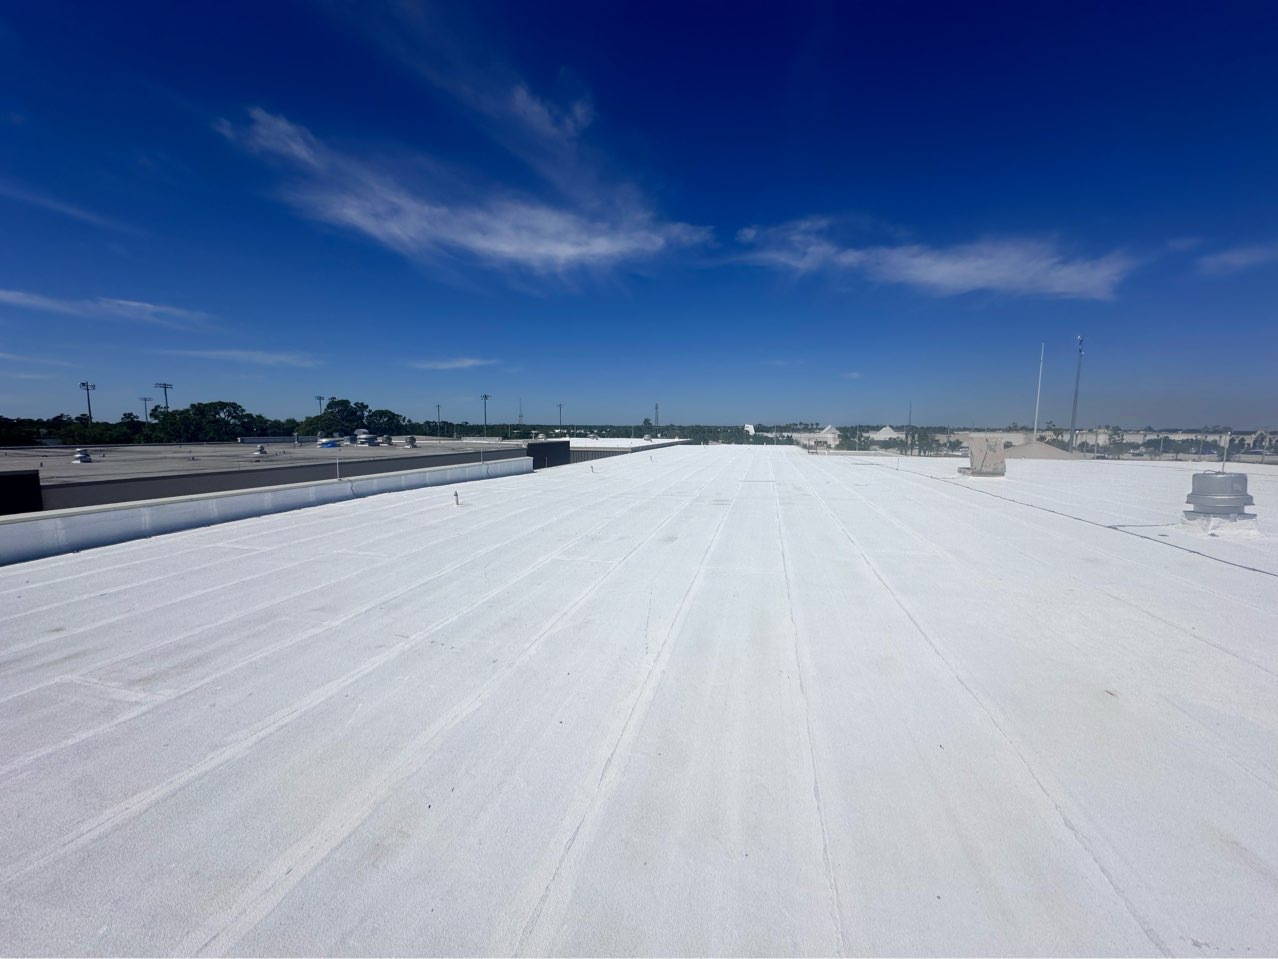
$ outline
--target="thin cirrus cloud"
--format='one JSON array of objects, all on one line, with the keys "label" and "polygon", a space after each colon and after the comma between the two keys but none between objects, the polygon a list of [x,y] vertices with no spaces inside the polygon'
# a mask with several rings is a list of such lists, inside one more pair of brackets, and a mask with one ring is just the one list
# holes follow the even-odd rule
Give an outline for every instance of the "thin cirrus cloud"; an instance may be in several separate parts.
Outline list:
[{"label": "thin cirrus cloud", "polygon": [[440,371],[461,370],[499,364],[499,360],[468,357],[459,358],[415,361],[407,364],[411,368]]},{"label": "thin cirrus cloud", "polygon": [[637,194],[629,185],[610,182],[598,172],[605,161],[586,144],[587,133],[597,116],[594,100],[566,69],[560,71],[559,86],[570,88],[559,102],[536,94],[511,64],[494,54],[495,44],[476,34],[461,7],[450,9],[403,3],[383,7],[351,6],[344,12],[381,50],[461,111],[475,127],[562,195],[593,206],[617,201],[635,202]]},{"label": "thin cirrus cloud", "polygon": [[69,316],[115,318],[184,330],[207,328],[208,314],[198,311],[148,302],[102,297],[86,299],[73,299],[57,298],[25,291],[0,289],[0,304],[19,308]]},{"label": "thin cirrus cloud", "polygon": [[1258,266],[1278,262],[1278,242],[1274,243],[1237,247],[1198,258],[1197,265],[1200,273],[1210,276],[1222,276],[1238,272]]},{"label": "thin cirrus cloud", "polygon": [[253,350],[213,349],[192,349],[188,350],[168,350],[156,351],[156,354],[206,360],[265,366],[283,366],[303,368],[309,368],[321,365],[321,360],[307,354]]},{"label": "thin cirrus cloud", "polygon": [[48,365],[63,367],[70,367],[75,365],[63,360],[40,356],[34,356],[4,352],[0,352],[0,361],[12,363]]},{"label": "thin cirrus cloud", "polygon": [[259,108],[251,108],[248,123],[239,127],[223,119],[215,125],[219,132],[248,151],[283,164],[293,174],[280,196],[302,216],[361,234],[410,259],[433,263],[447,257],[464,257],[490,267],[513,267],[537,274],[559,273],[580,268],[608,268],[624,262],[653,258],[663,252],[704,242],[710,234],[703,228],[662,220],[640,205],[627,201],[586,211],[525,196],[471,187],[455,174],[438,175],[442,165],[425,155],[399,164],[354,156],[327,146],[305,128]]},{"label": "thin cirrus cloud", "polygon": [[0,197],[57,213],[63,216],[106,229],[124,233],[135,234],[140,232],[132,226],[107,218],[78,206],[64,202],[34,189],[9,181],[0,179]]},{"label": "thin cirrus cloud", "polygon": [[743,251],[734,260],[780,269],[799,275],[822,273],[859,273],[878,281],[908,285],[939,295],[954,295],[978,291],[1015,295],[1109,300],[1113,297],[1117,286],[1137,265],[1135,260],[1118,250],[1096,258],[1067,256],[1050,241],[1031,238],[991,239],[944,247],[933,247],[915,243],[888,245],[844,246],[832,238],[833,221],[829,218],[811,217],[774,227],[750,227],[739,231],[736,238]]}]

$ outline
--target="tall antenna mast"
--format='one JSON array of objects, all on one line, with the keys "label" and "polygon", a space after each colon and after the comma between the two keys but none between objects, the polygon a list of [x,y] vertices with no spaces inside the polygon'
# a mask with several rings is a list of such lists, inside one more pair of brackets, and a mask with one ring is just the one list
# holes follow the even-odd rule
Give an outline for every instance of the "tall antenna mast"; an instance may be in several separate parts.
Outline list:
[{"label": "tall antenna mast", "polygon": [[1040,361],[1034,420],[1033,434],[1031,442],[1037,442],[1041,391],[1041,387],[1044,355],[1045,351],[1045,342],[1042,342],[1040,352]]},{"label": "tall antenna mast", "polygon": [[83,381],[79,385],[79,389],[85,391],[86,395],[86,400],[88,412],[88,422],[93,423],[91,403],[91,392],[97,388],[93,382]]},{"label": "tall antenna mast", "polygon": [[[1071,418],[1069,452],[1074,452],[1076,440],[1076,421],[1079,387],[1081,376],[1081,366],[1084,353],[1083,349],[1084,335],[1077,335],[1077,355],[1076,380]],[[1096,443],[1099,444],[1099,436]]]}]

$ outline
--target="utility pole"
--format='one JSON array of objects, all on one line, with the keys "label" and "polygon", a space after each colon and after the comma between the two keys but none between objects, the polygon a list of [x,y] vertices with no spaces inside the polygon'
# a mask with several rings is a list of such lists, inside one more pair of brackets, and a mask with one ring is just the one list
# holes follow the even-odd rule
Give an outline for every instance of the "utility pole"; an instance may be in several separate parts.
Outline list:
[{"label": "utility pole", "polygon": [[1069,453],[1075,451],[1076,435],[1076,422],[1079,388],[1081,377],[1081,366],[1084,353],[1083,346],[1084,339],[1083,335],[1077,335],[1077,355],[1076,378],[1071,419]]},{"label": "utility pole", "polygon": [[143,419],[144,423],[149,422],[149,417],[148,404],[154,399],[150,397],[140,397],[139,399],[144,403],[144,415]]},{"label": "utility pole", "polygon": [[436,403],[437,415],[437,436],[442,437],[442,423],[441,404]]},{"label": "utility pole", "polygon": [[481,394],[481,399],[483,400],[484,408],[483,416],[484,420],[484,436],[487,436],[488,421],[487,420],[487,402],[492,398],[490,394]]},{"label": "utility pole", "polygon": [[325,399],[323,395],[314,395],[314,399],[316,400],[319,405],[319,412],[322,416],[324,409],[324,399]]},{"label": "utility pole", "polygon": [[558,408],[558,425],[561,430],[562,428],[562,412],[564,404],[561,402],[557,404]]},{"label": "utility pole", "polygon": [[173,385],[169,383],[155,383],[154,388],[163,390],[164,394],[164,408],[166,412],[170,409],[169,404],[168,390],[173,389]]},{"label": "utility pole", "polygon": [[518,425],[522,426],[524,423],[524,419],[522,409],[522,398],[519,399]]},{"label": "utility pole", "polygon": [[1040,364],[1038,376],[1038,385],[1036,395],[1036,401],[1032,442],[1037,442],[1042,379],[1043,363],[1045,351],[1045,342],[1042,342],[1040,352]]},{"label": "utility pole", "polygon": [[659,402],[654,405],[654,436],[659,430],[660,421],[659,416]]},{"label": "utility pole", "polygon": [[87,381],[83,381],[79,384],[79,388],[85,391],[86,395],[86,401],[88,409],[88,417],[89,423],[93,423],[90,392],[96,389],[95,384]]}]

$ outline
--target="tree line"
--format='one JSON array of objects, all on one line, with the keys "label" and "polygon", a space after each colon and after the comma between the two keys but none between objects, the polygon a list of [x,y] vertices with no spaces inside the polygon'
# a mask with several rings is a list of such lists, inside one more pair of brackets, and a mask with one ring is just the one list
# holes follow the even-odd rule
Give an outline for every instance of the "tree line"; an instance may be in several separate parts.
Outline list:
[{"label": "tree line", "polygon": [[[0,446],[24,446],[50,442],[71,445],[112,445],[142,443],[228,442],[243,437],[294,436],[349,436],[362,428],[376,435],[416,435],[430,437],[480,436],[485,427],[468,421],[434,420],[415,421],[394,411],[343,398],[331,398],[321,412],[300,420],[296,418],[275,419],[251,412],[238,403],[228,401],[198,402],[178,409],[152,408],[147,421],[128,411],[115,422],[64,413],[48,418],[12,418],[0,416]],[[658,434],[649,418],[633,424],[594,424],[557,426],[550,424],[490,424],[486,431],[492,438],[532,439],[539,433],[554,437],[559,431],[613,438]],[[691,439],[695,442],[752,443],[774,442],[768,437],[747,435],[743,426],[695,425],[662,426],[659,434]],[[759,427],[760,432],[792,429],[792,426]]]},{"label": "tree line", "polygon": [[[320,412],[300,420],[295,418],[276,419],[255,413],[232,401],[197,402],[178,409],[152,408],[147,421],[129,411],[114,422],[63,413],[47,419],[8,418],[0,415],[0,446],[20,446],[54,441],[69,445],[100,444],[226,442],[242,437],[293,436],[348,436],[363,428],[376,435],[416,435],[430,437],[459,437],[480,435],[484,428],[468,421],[434,420],[415,421],[397,412],[344,398],[331,398]],[[819,429],[817,423],[755,424],[753,436],[744,427],[709,424],[669,424],[656,429],[649,417],[633,424],[489,424],[487,431],[492,438],[531,439],[540,433],[554,437],[559,431],[610,438],[654,436],[678,436],[696,443],[773,444],[775,435]],[[874,445],[926,453],[959,446],[957,440],[937,441],[934,436],[948,432],[946,426],[917,426],[902,428],[903,437]],[[868,435],[883,424],[840,427],[840,449],[858,449],[870,444]],[[1165,452],[1188,452],[1219,449],[1214,440],[1169,442],[1164,443]],[[1066,446],[1068,431],[1048,420],[1039,437],[1052,445]],[[1116,427],[1106,427],[1116,448],[1121,448],[1122,432]],[[1157,438],[1145,441],[1147,449],[1158,445]],[[1024,428],[1015,423],[1003,429]],[[1214,426],[1204,433],[1221,430]],[[791,442],[783,435],[779,442]]]}]

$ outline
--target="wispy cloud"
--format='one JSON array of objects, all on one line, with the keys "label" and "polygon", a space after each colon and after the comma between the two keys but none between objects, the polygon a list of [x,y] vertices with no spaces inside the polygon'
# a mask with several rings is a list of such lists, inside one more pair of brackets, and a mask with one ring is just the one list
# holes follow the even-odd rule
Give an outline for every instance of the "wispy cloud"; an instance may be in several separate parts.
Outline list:
[{"label": "wispy cloud", "polygon": [[63,367],[70,367],[75,365],[66,361],[58,359],[9,353],[7,352],[0,352],[0,361],[15,363],[49,365]]},{"label": "wispy cloud", "polygon": [[1211,276],[1220,276],[1271,263],[1278,262],[1278,242],[1274,243],[1236,247],[1199,258],[1197,263],[1200,273]]},{"label": "wispy cloud", "polygon": [[782,368],[796,367],[802,365],[804,361],[800,359],[770,359],[764,361],[764,365]]},{"label": "wispy cloud", "polygon": [[845,372],[842,377],[843,379],[852,380],[860,380],[862,377],[861,371],[851,371]]},{"label": "wispy cloud", "polygon": [[100,215],[75,205],[61,201],[42,192],[4,179],[0,179],[0,197],[51,211],[76,220],[102,228],[119,232],[134,234],[139,232],[136,228]]},{"label": "wispy cloud", "polygon": [[475,36],[461,8],[402,3],[379,8],[354,7],[359,26],[387,53],[461,110],[481,131],[561,193],[593,205],[612,192],[634,193],[629,186],[606,182],[599,170],[607,161],[589,148],[585,136],[598,115],[592,96],[566,69],[560,71],[558,98],[538,94],[512,65],[495,53],[496,45],[487,37]]},{"label": "wispy cloud", "polygon": [[507,154],[485,169],[513,169],[501,184],[453,168],[425,151],[409,155],[337,147],[304,127],[259,108],[250,109],[247,124],[218,120],[215,129],[247,150],[282,164],[291,174],[280,195],[303,216],[365,236],[403,256],[444,270],[471,263],[502,271],[518,286],[526,277],[602,271],[647,263],[662,255],[710,242],[711,230],[663,217],[618,169],[619,165],[588,142],[598,114],[591,92],[566,69],[560,71],[554,95],[539,91],[497,53],[492,38],[480,35],[461,7],[397,2],[389,5],[351,5],[332,9],[355,34],[362,33]]},{"label": "wispy cloud", "polygon": [[[308,218],[357,232],[404,256],[427,262],[461,255],[491,267],[513,266],[542,275],[579,268],[606,268],[622,262],[650,258],[668,250],[700,243],[709,237],[706,229],[659,219],[648,210],[634,206],[580,210],[519,195],[466,186],[459,177],[413,176],[406,163],[394,171],[391,163],[349,155],[326,146],[305,128],[254,107],[248,124],[239,128],[223,121],[218,130],[249,151],[283,162],[295,175],[282,192],[283,199]],[[431,157],[418,157],[419,164],[438,172],[439,164]]]},{"label": "wispy cloud", "polygon": [[746,250],[735,259],[801,274],[824,272],[858,272],[878,281],[911,285],[938,295],[953,295],[983,290],[1012,295],[1029,295],[1110,300],[1117,286],[1137,264],[1134,259],[1118,251],[1094,258],[1066,256],[1051,241],[1031,238],[990,239],[946,247],[931,247],[920,244],[844,246],[831,237],[832,220],[814,216],[773,227],[750,227],[737,232],[737,242]]},{"label": "wispy cloud", "polygon": [[206,328],[209,317],[206,313],[161,304],[102,297],[78,300],[57,298],[24,291],[0,289],[0,304],[33,310],[71,316],[118,318],[172,328],[188,330]]},{"label": "wispy cloud", "polygon": [[299,353],[225,349],[198,349],[194,350],[169,350],[153,351],[159,354],[206,360],[268,366],[286,366],[304,368],[309,368],[321,365],[321,361],[311,355]]},{"label": "wispy cloud", "polygon": [[450,359],[428,360],[409,362],[408,366],[413,368],[431,370],[459,370],[499,364],[499,360],[467,357]]}]

